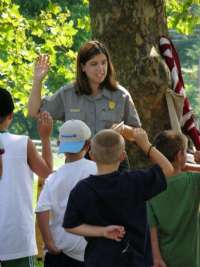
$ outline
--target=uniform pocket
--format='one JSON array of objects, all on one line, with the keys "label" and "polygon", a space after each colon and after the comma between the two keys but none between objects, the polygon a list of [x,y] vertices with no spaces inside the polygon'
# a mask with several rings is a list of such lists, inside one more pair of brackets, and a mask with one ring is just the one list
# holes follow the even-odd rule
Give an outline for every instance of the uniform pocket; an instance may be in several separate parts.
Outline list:
[{"label": "uniform pocket", "polygon": [[68,120],[69,120],[73,119],[85,121],[85,112],[83,112],[83,111],[79,109],[73,109],[75,108],[66,110],[65,117],[66,122]]},{"label": "uniform pocket", "polygon": [[118,123],[122,121],[123,119],[123,112],[121,108],[119,107],[114,110],[111,110],[107,109],[106,111],[106,109],[101,112],[100,116],[100,120],[105,121],[107,123],[109,123],[110,121],[111,124],[116,123]]}]

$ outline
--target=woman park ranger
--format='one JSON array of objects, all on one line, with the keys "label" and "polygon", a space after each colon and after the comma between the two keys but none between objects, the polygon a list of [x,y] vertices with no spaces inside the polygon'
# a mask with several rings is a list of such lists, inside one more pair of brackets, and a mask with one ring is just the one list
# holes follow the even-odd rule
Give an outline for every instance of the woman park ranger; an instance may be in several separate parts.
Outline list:
[{"label": "woman park ranger", "polygon": [[98,41],[87,41],[80,49],[78,53],[76,66],[76,77],[75,81],[62,87],[55,93],[52,96],[41,98],[41,94],[42,82],[48,72],[49,66],[49,57],[45,55],[41,55],[38,59],[35,66],[32,91],[31,92],[28,107],[30,116],[36,117],[41,110],[47,110],[55,120],[65,121],[71,119],[78,119],[84,121],[90,128],[93,135],[103,129],[112,127],[112,125],[124,121],[125,124],[135,127],[140,127],[141,125],[139,117],[132,99],[128,91],[117,82],[115,78],[115,73],[110,56],[105,46]]}]

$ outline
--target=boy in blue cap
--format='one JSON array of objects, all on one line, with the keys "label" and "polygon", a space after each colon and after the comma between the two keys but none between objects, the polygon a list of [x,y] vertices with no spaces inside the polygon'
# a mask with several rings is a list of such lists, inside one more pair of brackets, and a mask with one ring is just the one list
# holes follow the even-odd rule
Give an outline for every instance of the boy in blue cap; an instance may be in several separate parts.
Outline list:
[{"label": "boy in blue cap", "polygon": [[59,153],[63,153],[65,156],[65,164],[62,166],[55,172],[50,175],[46,181],[39,198],[36,210],[39,226],[45,245],[45,252],[44,267],[66,267],[64,266],[72,267],[84,267],[83,258],[86,242],[82,237],[66,233],[62,227],[63,218],[69,195],[71,190],[76,184],[78,182],[91,174],[96,174],[97,171],[95,162],[84,158],[89,148],[89,141],[91,137],[91,132],[88,126],[82,120],[68,120],[61,126],[59,133]]}]

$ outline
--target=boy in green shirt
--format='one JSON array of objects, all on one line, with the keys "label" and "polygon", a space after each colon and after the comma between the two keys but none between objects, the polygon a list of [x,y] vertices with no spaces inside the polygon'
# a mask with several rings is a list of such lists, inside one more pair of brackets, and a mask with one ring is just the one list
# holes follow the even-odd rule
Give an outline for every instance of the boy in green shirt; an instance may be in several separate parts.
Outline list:
[{"label": "boy in green shirt", "polygon": [[154,144],[168,159],[172,164],[174,168],[174,175],[168,183],[167,190],[149,201],[148,206],[149,220],[151,228],[151,238],[154,266],[155,267],[199,267],[198,250],[199,252],[199,214],[200,192],[200,173],[185,172],[181,171],[185,168],[186,158],[187,142],[185,136],[180,133],[172,131],[164,131],[155,138]]}]

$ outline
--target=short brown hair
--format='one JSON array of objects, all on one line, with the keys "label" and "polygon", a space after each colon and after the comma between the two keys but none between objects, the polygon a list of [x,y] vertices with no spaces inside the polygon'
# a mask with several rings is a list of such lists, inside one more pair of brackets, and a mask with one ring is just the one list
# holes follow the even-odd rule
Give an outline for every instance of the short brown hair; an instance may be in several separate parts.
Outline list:
[{"label": "short brown hair", "polygon": [[13,112],[14,108],[14,103],[12,97],[12,96],[9,91],[3,88],[0,88],[0,123],[3,123],[8,115]]},{"label": "short brown hair", "polygon": [[94,159],[97,163],[108,164],[113,164],[118,162],[121,154],[125,148],[125,143],[123,137],[119,134],[113,130],[109,129],[105,129],[107,130],[102,130],[97,133],[93,138],[91,142],[91,152]]},{"label": "short brown hair", "polygon": [[88,60],[99,54],[103,54],[106,56],[108,65],[107,74],[105,80],[101,83],[101,87],[105,86],[106,89],[113,91],[117,90],[117,83],[115,77],[115,73],[108,50],[107,49],[103,44],[96,40],[92,41],[89,41],[84,44],[80,49],[78,53],[76,67],[77,68],[76,73],[76,93],[80,94],[84,94],[88,95],[92,94],[92,89],[91,89],[89,84],[88,79],[85,73],[82,69],[82,65],[85,65]]},{"label": "short brown hair", "polygon": [[187,147],[187,139],[185,135],[179,132],[172,130],[167,130],[160,132],[155,138],[153,142],[153,143],[158,150],[163,154],[164,154],[167,159],[171,162],[173,162],[174,161],[176,156],[179,151],[184,151]]}]

